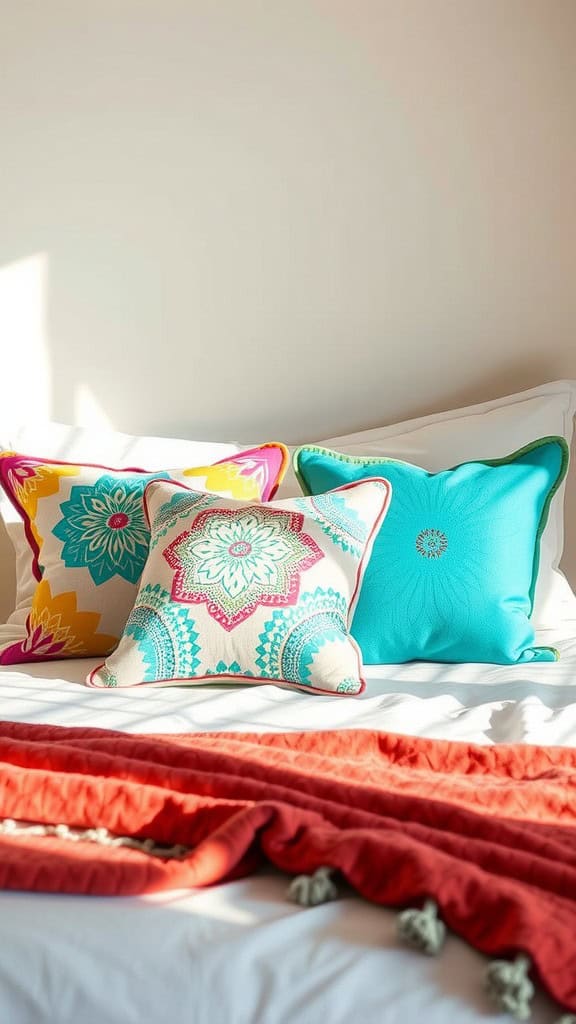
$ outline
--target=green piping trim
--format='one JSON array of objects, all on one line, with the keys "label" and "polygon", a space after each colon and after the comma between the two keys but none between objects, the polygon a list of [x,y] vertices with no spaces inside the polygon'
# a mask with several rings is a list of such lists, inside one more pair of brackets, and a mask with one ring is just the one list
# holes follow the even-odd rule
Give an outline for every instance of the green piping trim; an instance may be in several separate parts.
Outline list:
[{"label": "green piping trim", "polygon": [[555,661],[559,661],[561,656],[559,650],[553,647],[540,647],[539,649],[549,650],[554,656]]},{"label": "green piping trim", "polygon": [[[509,464],[532,451],[549,444],[556,444],[560,447],[562,454],[560,469],[556,478],[549,490],[543,506],[536,534],[532,570],[532,576],[529,590],[530,616],[533,611],[535,589],[540,560],[540,543],[543,532],[547,523],[551,501],[566,477],[570,457],[568,444],[564,438],[559,436],[545,436],[526,445],[507,456],[491,460],[468,460],[441,472],[451,472],[466,465],[475,464],[496,467]],[[367,466],[374,465],[391,464],[420,469],[428,478],[439,474],[427,471],[408,462],[383,456],[358,456],[346,455],[321,446],[303,445],[295,449],[292,460],[295,475],[305,495],[310,496],[312,493],[300,471],[299,457],[302,452],[311,452],[329,456],[338,461],[350,464]],[[558,660],[560,656],[555,648],[548,648],[556,654]]]}]

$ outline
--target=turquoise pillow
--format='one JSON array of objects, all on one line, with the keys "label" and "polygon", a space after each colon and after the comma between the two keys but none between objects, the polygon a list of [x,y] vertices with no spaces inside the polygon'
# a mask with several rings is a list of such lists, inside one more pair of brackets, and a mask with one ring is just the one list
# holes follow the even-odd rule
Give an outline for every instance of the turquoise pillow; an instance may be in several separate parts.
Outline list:
[{"label": "turquoise pillow", "polygon": [[517,663],[558,660],[558,653],[554,648],[534,646],[535,633],[529,620],[538,570],[540,538],[546,523],[550,502],[568,470],[568,447],[563,438],[549,437],[538,440],[503,459],[470,462],[433,474],[408,463],[380,457],[352,457],[314,446],[301,446],[294,454],[294,470],[306,494],[317,494],[370,476],[386,477],[393,487],[389,513],[375,540],[351,628],[366,664],[399,663],[414,660],[453,662]]}]

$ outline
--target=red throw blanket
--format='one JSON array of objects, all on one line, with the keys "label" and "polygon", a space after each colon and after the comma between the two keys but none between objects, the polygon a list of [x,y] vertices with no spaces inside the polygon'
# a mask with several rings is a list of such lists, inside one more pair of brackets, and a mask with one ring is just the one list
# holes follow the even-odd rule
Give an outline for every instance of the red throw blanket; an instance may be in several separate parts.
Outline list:
[{"label": "red throw blanket", "polygon": [[114,833],[192,847],[184,859],[163,861],[136,850],[67,842],[54,838],[0,836],[0,886],[4,888],[113,895],[135,894],[159,889],[204,886],[252,872],[263,857],[289,874],[311,873],[321,865],[333,866],[366,899],[388,906],[419,905],[427,896],[436,899],[446,925],[484,954],[510,957],[519,950],[528,953],[546,990],[566,1009],[576,1011],[576,749],[520,746],[477,746],[356,730],[277,735],[195,734],[180,736],[134,736],[109,731],[0,723],[0,817],[86,828],[101,826]]}]

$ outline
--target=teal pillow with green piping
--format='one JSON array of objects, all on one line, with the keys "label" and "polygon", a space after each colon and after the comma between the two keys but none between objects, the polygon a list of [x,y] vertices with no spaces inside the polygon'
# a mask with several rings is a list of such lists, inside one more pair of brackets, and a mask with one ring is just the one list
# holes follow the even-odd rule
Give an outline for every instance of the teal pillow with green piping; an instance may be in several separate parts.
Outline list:
[{"label": "teal pillow with green piping", "polygon": [[305,494],[318,494],[370,476],[386,477],[393,487],[389,513],[375,541],[351,627],[366,664],[399,663],[415,660],[446,662],[478,662],[504,664],[558,660],[555,648],[534,646],[535,636],[530,620],[538,570],[540,538],[546,523],[550,504],[567,471],[569,454],[564,438],[546,436],[502,459],[468,462],[435,474],[401,461],[379,457],[353,457],[314,446],[302,446],[294,452],[294,469]]}]

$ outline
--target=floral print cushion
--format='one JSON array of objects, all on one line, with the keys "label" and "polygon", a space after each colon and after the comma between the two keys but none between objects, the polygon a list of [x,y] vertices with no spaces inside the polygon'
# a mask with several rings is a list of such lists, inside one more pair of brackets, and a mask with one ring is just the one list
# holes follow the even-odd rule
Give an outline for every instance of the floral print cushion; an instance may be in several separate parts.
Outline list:
[{"label": "floral print cushion", "polygon": [[6,664],[65,657],[104,656],[116,646],[131,609],[148,552],[150,534],[142,499],[146,485],[153,479],[174,479],[220,495],[259,501],[271,499],[286,469],[287,451],[282,445],[272,443],[232,456],[211,466],[151,473],[138,469],[115,470],[106,467],[46,461],[12,453],[0,455],[0,483],[23,519],[33,558],[33,572],[37,582],[27,619],[25,640],[7,645],[0,653],[0,663]]},{"label": "floral print cushion", "polygon": [[415,465],[382,457],[345,455],[315,446],[304,446],[294,453],[295,471],[306,493],[316,493],[376,474],[385,474],[394,490],[391,510],[374,544],[351,629],[367,664],[398,663],[416,660],[447,662],[522,663],[532,661],[555,661],[557,653],[553,648],[535,645],[535,633],[530,619],[538,570],[540,540],[551,502],[566,473],[569,451],[563,437],[542,438],[505,458],[467,463],[433,474]]},{"label": "floral print cushion", "polygon": [[302,497],[260,505],[224,500],[209,494],[182,490],[177,483],[159,480],[147,484],[143,503],[151,529],[150,549],[135,603],[117,650],[88,678],[89,686],[106,687],[211,682],[216,678],[253,683],[271,682],[319,693],[358,694],[364,688],[360,652],[348,629],[370,547],[388,508],[391,490],[387,480],[372,478],[311,499]]}]

